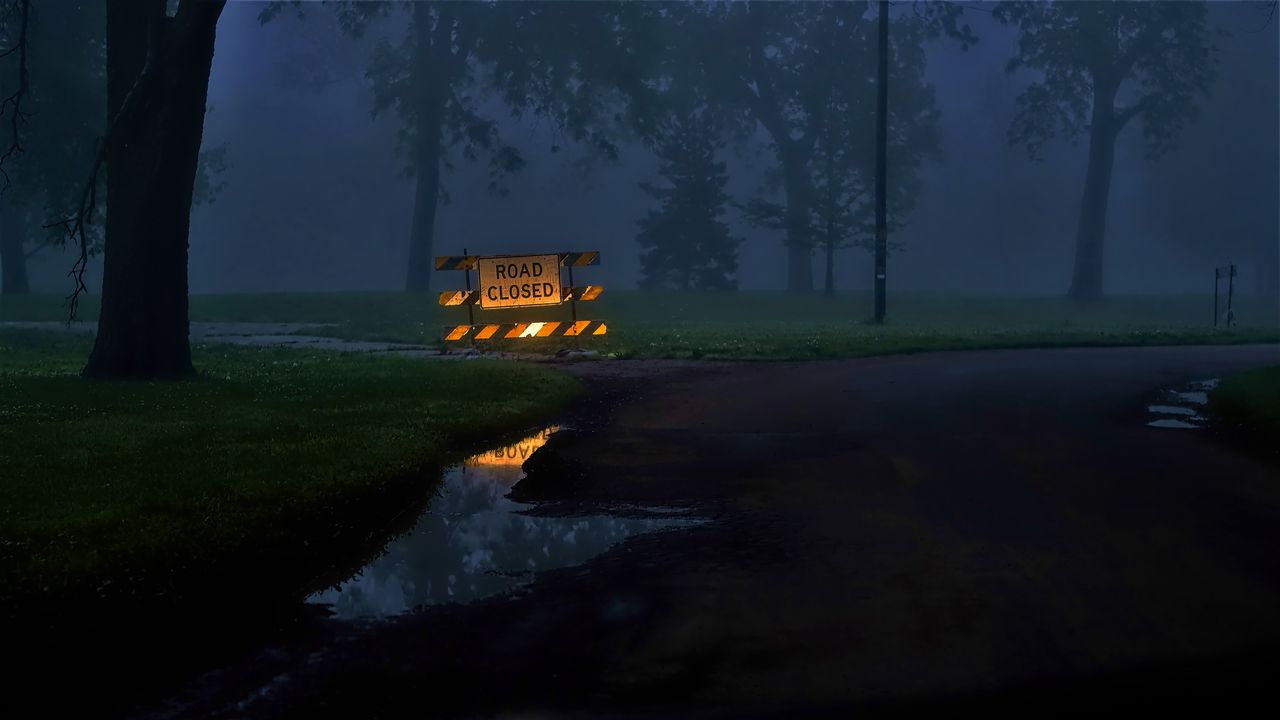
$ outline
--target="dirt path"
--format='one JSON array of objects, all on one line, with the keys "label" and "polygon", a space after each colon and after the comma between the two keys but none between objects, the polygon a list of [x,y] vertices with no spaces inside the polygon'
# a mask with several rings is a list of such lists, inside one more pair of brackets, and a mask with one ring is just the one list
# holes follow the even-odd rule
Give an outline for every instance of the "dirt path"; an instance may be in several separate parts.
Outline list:
[{"label": "dirt path", "polygon": [[1280,346],[1085,349],[952,353],[815,363],[726,364],[598,363],[570,366],[598,388],[571,432],[555,437],[538,455],[516,493],[557,512],[634,502],[691,508],[714,521],[693,529],[633,539],[582,567],[547,573],[521,596],[439,608],[376,626],[317,630],[293,652],[247,663],[177,714],[271,717],[389,717],[526,711],[591,714],[625,708],[662,717],[674,715],[781,716],[861,709],[913,711],[936,701],[1008,709],[1024,702],[1095,709],[1100,698],[1124,697],[1146,707],[1198,699],[1226,703],[1262,689],[1280,668],[1280,472],[1234,453],[1204,432],[1147,428],[1144,404],[1156,389],[1280,361]]}]

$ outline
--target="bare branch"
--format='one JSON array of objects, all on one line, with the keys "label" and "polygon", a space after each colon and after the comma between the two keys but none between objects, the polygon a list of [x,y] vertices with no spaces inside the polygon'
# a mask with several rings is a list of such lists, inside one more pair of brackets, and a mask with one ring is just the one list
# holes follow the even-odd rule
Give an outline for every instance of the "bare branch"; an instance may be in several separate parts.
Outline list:
[{"label": "bare branch", "polygon": [[97,210],[97,190],[102,169],[105,164],[108,145],[118,134],[118,130],[137,110],[145,100],[140,100],[157,79],[159,33],[156,27],[151,34],[151,39],[143,69],[126,95],[118,112],[108,125],[106,134],[99,139],[89,177],[81,192],[81,196],[75,212],[71,217],[49,224],[46,228],[60,227],[67,235],[67,239],[75,245],[80,253],[68,274],[74,283],[73,291],[67,298],[69,309],[68,322],[75,320],[81,296],[88,292],[84,279],[88,266],[90,244],[87,230]]},{"label": "bare branch", "polygon": [[79,254],[68,275],[74,282],[75,286],[72,293],[66,298],[69,305],[68,323],[76,319],[80,296],[88,292],[84,277],[87,270],[89,257],[89,241],[87,233],[87,225],[91,222],[97,207],[97,190],[101,168],[104,164],[106,143],[105,138],[100,138],[89,181],[83,188],[76,212],[72,217],[46,225],[45,229],[56,227],[62,228],[67,234],[67,238],[77,246]]},{"label": "bare branch", "polygon": [[0,175],[3,179],[3,185],[0,189],[0,193],[7,191],[11,185],[10,176],[4,168],[5,162],[23,155],[24,150],[21,139],[21,130],[30,114],[23,109],[23,103],[30,95],[28,64],[28,45],[30,0],[21,0],[21,14],[19,35],[16,45],[3,52],[0,57],[6,57],[16,52],[18,56],[18,80],[17,89],[0,103],[0,118],[6,112],[10,112],[10,144],[0,157]]},{"label": "bare branch", "polygon": [[1113,126],[1114,132],[1118,134],[1133,118],[1149,109],[1157,103],[1159,99],[1155,93],[1146,95],[1129,106],[1124,108],[1118,108],[1114,117]]},{"label": "bare branch", "polygon": [[1280,0],[1269,0],[1265,5],[1266,17],[1260,26],[1255,29],[1244,31],[1249,34],[1256,34],[1265,31],[1273,22],[1277,13],[1278,8],[1280,8]]}]

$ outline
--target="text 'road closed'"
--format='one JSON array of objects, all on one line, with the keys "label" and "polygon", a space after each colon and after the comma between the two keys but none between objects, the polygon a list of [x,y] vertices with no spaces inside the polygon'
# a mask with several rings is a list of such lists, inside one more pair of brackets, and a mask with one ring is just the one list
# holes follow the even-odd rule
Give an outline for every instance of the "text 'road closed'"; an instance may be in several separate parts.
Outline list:
[{"label": "text 'road closed'", "polygon": [[484,258],[479,258],[477,266],[480,288],[480,305],[484,308],[500,308],[558,304],[562,302],[562,289],[560,283],[559,260],[558,255],[537,255]]}]

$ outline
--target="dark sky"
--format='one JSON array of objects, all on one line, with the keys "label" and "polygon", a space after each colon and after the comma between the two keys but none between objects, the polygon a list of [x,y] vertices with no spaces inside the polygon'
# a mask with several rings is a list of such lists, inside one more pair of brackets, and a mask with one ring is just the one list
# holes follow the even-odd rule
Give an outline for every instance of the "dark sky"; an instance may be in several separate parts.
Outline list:
[{"label": "dark sky", "polygon": [[[371,119],[362,50],[340,35],[325,7],[308,8],[308,19],[300,23],[287,13],[265,27],[257,22],[258,2],[230,3],[219,24],[205,145],[228,145],[228,187],[214,204],[194,210],[191,242],[192,292],[400,289],[412,208],[412,186],[395,151],[396,118]],[[897,236],[907,247],[891,258],[890,283],[896,289],[1041,292],[1060,293],[1068,283],[1086,146],[1053,145],[1040,165],[1004,140],[1015,97],[1027,78],[1004,73],[1015,36],[992,20],[988,7],[968,2],[967,18],[982,39],[966,52],[945,41],[929,47],[929,74],[941,112],[943,160],[925,168],[923,194],[909,226]],[[1255,6],[1215,2],[1210,16],[1224,30],[1220,79],[1199,120],[1183,133],[1180,151],[1153,163],[1144,160],[1137,125],[1126,130],[1118,145],[1108,230],[1107,287],[1112,292],[1201,291],[1210,266],[1234,260],[1247,268],[1263,244],[1277,242],[1278,155],[1277,23],[1258,33],[1263,17]],[[643,147],[626,147],[619,162],[607,163],[571,146],[552,155],[553,128],[505,122],[504,133],[524,149],[530,161],[505,198],[488,193],[483,168],[463,166],[444,178],[452,200],[437,217],[438,253],[600,250],[605,262],[591,278],[612,287],[633,287],[637,272],[636,221],[650,205],[636,183],[652,179],[657,164]],[[734,215],[735,231],[746,238],[741,250],[741,283],[744,288],[775,289],[783,287],[781,235],[744,226]],[[868,287],[871,262],[864,251],[848,250],[838,260],[837,285],[847,289]],[[732,193],[745,200],[760,187],[760,163],[731,160]],[[286,88],[280,78],[319,67],[332,80],[321,89]],[[62,281],[61,259],[49,258],[38,271],[37,281],[56,289]]]}]

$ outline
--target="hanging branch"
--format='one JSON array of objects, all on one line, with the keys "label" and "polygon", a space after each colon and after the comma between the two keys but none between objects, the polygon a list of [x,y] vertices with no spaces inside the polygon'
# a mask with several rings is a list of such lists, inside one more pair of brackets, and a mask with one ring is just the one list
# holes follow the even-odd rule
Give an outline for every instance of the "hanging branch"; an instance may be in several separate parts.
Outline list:
[{"label": "hanging branch", "polygon": [[0,103],[0,117],[9,112],[11,137],[9,145],[0,158],[0,175],[3,179],[3,184],[0,188],[0,193],[7,191],[11,186],[10,176],[4,168],[5,162],[23,155],[24,150],[21,140],[21,130],[30,114],[23,109],[23,103],[30,95],[28,64],[28,37],[30,0],[20,0],[20,28],[16,45],[0,53],[0,60],[16,53],[18,57],[18,84],[16,89]]},{"label": "hanging branch", "polygon": [[71,217],[43,226],[47,228],[61,228],[68,238],[78,248],[78,256],[68,274],[75,284],[72,293],[66,298],[69,307],[68,322],[74,321],[78,310],[80,297],[88,292],[84,279],[88,268],[90,243],[87,226],[91,223],[97,208],[97,193],[101,171],[105,164],[108,145],[118,134],[118,129],[129,119],[138,112],[138,107],[146,100],[141,100],[158,78],[156,57],[164,25],[157,21],[151,29],[146,59],[142,69],[123,101],[119,110],[109,123],[105,135],[99,138],[89,178],[83,188],[76,211]]},{"label": "hanging branch", "polygon": [[206,31],[216,24],[227,0],[208,0],[201,2],[183,0],[172,19],[161,13],[151,19],[145,60],[142,69],[122,101],[119,110],[109,120],[105,134],[99,139],[89,178],[83,189],[75,214],[68,218],[45,226],[62,228],[79,250],[78,258],[67,275],[73,279],[75,287],[67,299],[69,307],[69,322],[75,319],[81,296],[87,293],[84,277],[88,266],[90,241],[87,232],[97,207],[97,190],[102,169],[105,165],[109,144],[118,142],[122,129],[149,111],[148,104],[164,81],[160,72],[188,43],[188,36]]}]

